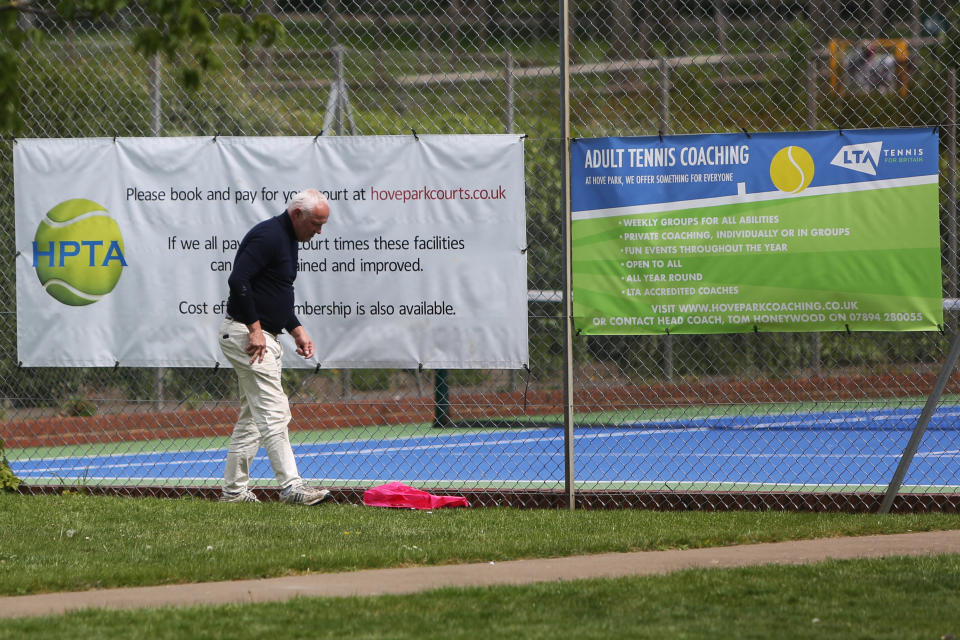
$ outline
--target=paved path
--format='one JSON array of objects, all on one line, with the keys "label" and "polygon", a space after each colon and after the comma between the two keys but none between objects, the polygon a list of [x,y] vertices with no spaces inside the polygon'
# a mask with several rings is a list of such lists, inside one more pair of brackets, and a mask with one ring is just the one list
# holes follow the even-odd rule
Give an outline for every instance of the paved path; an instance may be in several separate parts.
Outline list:
[{"label": "paved path", "polygon": [[808,540],[685,550],[599,554],[583,556],[427,567],[369,570],[276,578],[99,590],[6,597],[0,597],[0,618],[57,614],[70,610],[86,608],[128,609],[146,607],[276,601],[300,596],[317,597],[336,597],[410,593],[434,588],[521,584],[548,581],[661,574],[692,568],[719,568],[766,564],[801,564],[833,559],[960,553],[960,534],[960,530]]}]

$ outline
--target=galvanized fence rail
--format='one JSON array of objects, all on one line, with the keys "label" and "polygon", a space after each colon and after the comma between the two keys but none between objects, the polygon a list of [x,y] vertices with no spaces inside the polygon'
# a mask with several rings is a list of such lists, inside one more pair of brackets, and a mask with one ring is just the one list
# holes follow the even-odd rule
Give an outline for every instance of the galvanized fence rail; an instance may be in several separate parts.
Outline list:
[{"label": "galvanized fence rail", "polygon": [[[958,322],[951,307],[942,333],[860,333],[566,337],[563,158],[568,138],[676,133],[789,131],[939,125],[941,138],[941,225],[944,298],[957,299],[956,69],[960,62],[960,22],[953,3],[915,0],[683,1],[572,0],[568,3],[480,0],[271,2],[264,7],[285,25],[286,38],[273,47],[222,48],[223,65],[195,92],[182,89],[164,58],[143,59],[129,48],[129,30],[142,19],[134,7],[112,19],[72,24],[35,20],[42,34],[21,56],[23,137],[223,135],[344,135],[512,132],[526,134],[526,159],[530,367],[523,371],[290,371],[283,376],[295,415],[291,427],[303,474],[354,499],[364,487],[392,480],[473,496],[478,503],[551,504],[602,506],[636,505],[664,508],[878,508],[941,369]],[[0,235],[7,259],[0,284],[8,330],[0,339],[0,431],[7,457],[32,491],[83,485],[91,490],[170,494],[187,491],[215,494],[238,401],[232,371],[196,369],[39,369],[20,367],[16,353],[12,141],[0,145],[0,199],[5,209]],[[960,374],[946,372],[933,427],[913,450],[913,465],[901,474],[894,509],[960,507],[960,430],[955,429]],[[256,482],[263,491],[272,483],[268,472]],[[561,94],[569,103],[568,129]]]}]

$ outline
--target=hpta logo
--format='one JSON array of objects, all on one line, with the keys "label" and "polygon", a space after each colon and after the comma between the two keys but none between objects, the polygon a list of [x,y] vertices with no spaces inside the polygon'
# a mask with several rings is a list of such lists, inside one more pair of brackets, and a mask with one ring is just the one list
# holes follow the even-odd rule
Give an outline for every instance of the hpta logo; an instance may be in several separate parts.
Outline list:
[{"label": "hpta logo", "polygon": [[843,146],[831,161],[831,165],[837,166],[873,176],[875,176],[883,142],[863,143]]},{"label": "hpta logo", "polygon": [[797,146],[790,146],[780,149],[772,158],[769,171],[771,179],[775,187],[780,191],[792,194],[799,193],[808,187],[813,179],[815,168],[813,158],[804,148]]},{"label": "hpta logo", "polygon": [[98,203],[84,199],[71,199],[56,205],[47,213],[38,226],[33,244],[33,265],[45,290],[58,301],[71,306],[81,306],[94,303],[113,290],[125,266],[123,238],[116,222],[106,214],[106,209]]}]

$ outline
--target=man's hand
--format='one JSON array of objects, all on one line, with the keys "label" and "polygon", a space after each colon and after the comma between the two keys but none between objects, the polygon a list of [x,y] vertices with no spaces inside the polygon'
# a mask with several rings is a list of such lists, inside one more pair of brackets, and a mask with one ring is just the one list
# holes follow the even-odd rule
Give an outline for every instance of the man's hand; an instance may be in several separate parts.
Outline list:
[{"label": "man's hand", "polygon": [[290,332],[295,341],[297,348],[297,353],[301,356],[307,359],[313,357],[315,350],[314,343],[302,326],[298,326]]},{"label": "man's hand", "polygon": [[248,344],[246,348],[246,352],[250,357],[250,364],[256,363],[262,363],[266,352],[266,340],[258,320],[256,322],[248,326],[250,331]]}]

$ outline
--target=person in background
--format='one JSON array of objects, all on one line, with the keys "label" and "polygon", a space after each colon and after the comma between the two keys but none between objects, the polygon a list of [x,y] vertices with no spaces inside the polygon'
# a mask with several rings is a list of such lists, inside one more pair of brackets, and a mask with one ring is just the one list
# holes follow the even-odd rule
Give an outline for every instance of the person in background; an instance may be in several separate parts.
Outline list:
[{"label": "person in background", "polygon": [[314,343],[294,313],[294,282],[297,273],[298,245],[320,233],[330,214],[330,207],[325,197],[316,189],[308,189],[294,195],[284,213],[256,224],[244,237],[238,249],[228,281],[229,291],[226,317],[220,327],[219,342],[221,350],[236,372],[239,381],[241,409],[230,440],[224,475],[224,485],[220,500],[227,502],[258,502],[257,496],[249,489],[250,466],[260,445],[264,447],[281,490],[280,499],[287,504],[312,505],[320,503],[329,495],[329,491],[309,486],[301,479],[290,443],[288,427],[291,417],[288,399],[281,386],[281,363],[283,349],[278,339],[280,333],[287,331],[295,341],[297,354],[310,359],[314,354]]}]

